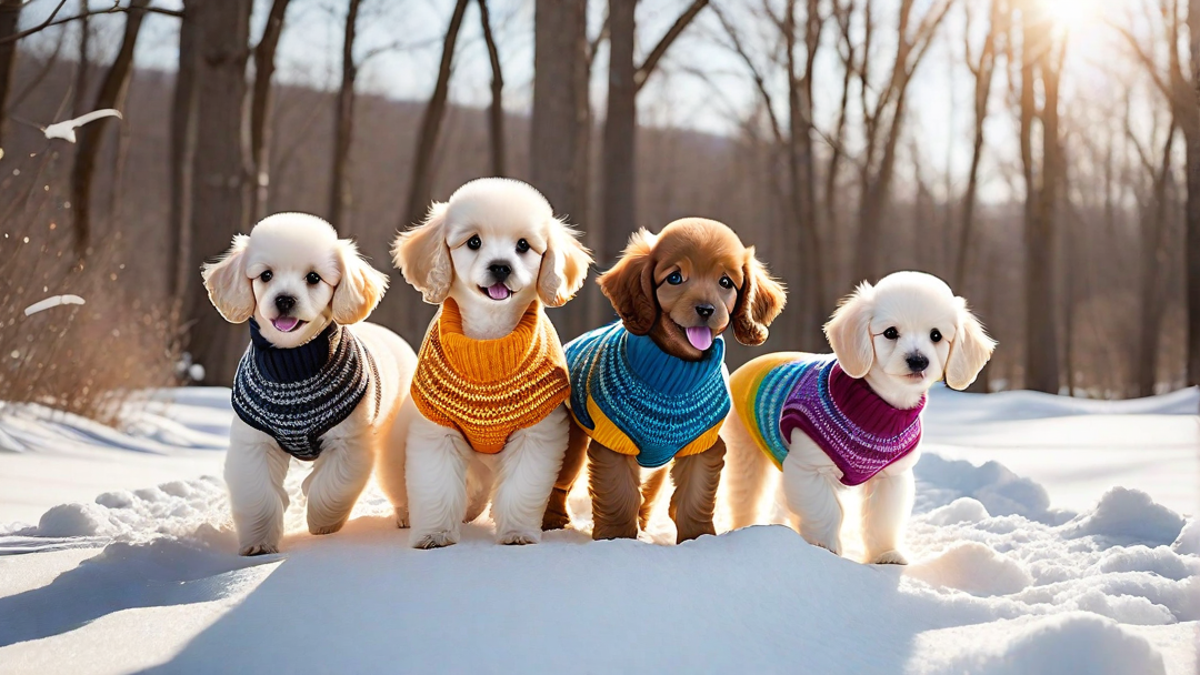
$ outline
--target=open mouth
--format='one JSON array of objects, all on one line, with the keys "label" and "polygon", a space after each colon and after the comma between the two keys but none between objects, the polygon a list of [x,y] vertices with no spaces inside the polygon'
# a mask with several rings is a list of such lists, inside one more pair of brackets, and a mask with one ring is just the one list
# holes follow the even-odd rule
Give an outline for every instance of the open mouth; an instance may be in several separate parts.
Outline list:
[{"label": "open mouth", "polygon": [[487,287],[479,286],[481,291],[492,299],[498,301],[502,301],[508,299],[511,295],[510,289],[502,283],[497,283]]},{"label": "open mouth", "polygon": [[273,327],[277,330],[283,333],[288,333],[296,330],[306,323],[294,317],[280,317],[271,320]]},{"label": "open mouth", "polygon": [[905,379],[915,382],[922,382],[925,378],[925,371],[915,373],[911,372],[905,375]]},{"label": "open mouth", "polygon": [[694,327],[687,327],[685,330],[688,341],[692,346],[701,351],[707,350],[712,344],[714,339],[712,330],[705,326],[696,326]]}]

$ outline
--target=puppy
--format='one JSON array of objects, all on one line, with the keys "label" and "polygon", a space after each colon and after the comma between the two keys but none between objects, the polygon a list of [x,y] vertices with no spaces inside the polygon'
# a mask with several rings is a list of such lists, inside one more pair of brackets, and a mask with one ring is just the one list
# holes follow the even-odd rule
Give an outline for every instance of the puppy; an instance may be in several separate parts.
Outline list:
[{"label": "puppy", "polygon": [[315,463],[304,483],[309,531],[314,534],[329,534],[342,528],[370,475],[379,439],[386,437],[415,369],[415,353],[399,336],[381,327],[361,322],[372,312],[387,288],[388,278],[361,259],[352,241],[338,238],[332,226],[313,215],[281,212],[258,222],[249,236],[237,235],[223,259],[203,267],[203,278],[211,301],[225,319],[233,323],[250,322],[251,343],[239,364],[233,390],[234,417],[225,471],[241,555],[254,555],[278,552],[288,497],[283,485],[291,457]]},{"label": "puppy", "polygon": [[542,525],[550,530],[567,524],[566,496],[586,454],[590,461],[589,484],[594,516],[593,539],[633,538],[644,525],[665,475],[665,468],[643,478],[643,472],[673,463],[670,470],[674,486],[669,512],[677,527],[677,543],[714,532],[712,518],[725,448],[718,435],[730,407],[722,333],[732,324],[736,340],[747,345],[761,345],[786,299],[782,288],[726,225],[712,220],[689,218],[670,223],[657,236],[641,230],[633,235],[620,261],[597,281],[622,320],[584,335],[565,346],[572,379],[571,408],[573,424],[567,460]]},{"label": "puppy", "polygon": [[944,377],[951,388],[964,389],[972,383],[996,346],[961,299],[939,278],[919,272],[900,272],[885,277],[874,287],[864,282],[839,307],[824,329],[835,355],[780,353],[759,357],[740,368],[730,377],[735,409],[724,428],[731,458],[727,480],[733,528],[757,523],[761,495],[776,493],[779,482],[771,479],[771,465],[782,469],[782,488],[795,526],[808,542],[841,554],[842,499],[848,486],[863,485],[862,526],[867,562],[907,564],[900,547],[914,498],[913,467],[920,457],[921,417],[928,389]]},{"label": "puppy", "polygon": [[566,450],[568,430],[565,406],[569,385],[561,343],[542,306],[562,306],[580,289],[592,259],[573,231],[554,217],[550,204],[533,187],[515,180],[485,178],[462,185],[446,203],[434,203],[424,224],[399,235],[394,244],[394,261],[408,283],[421,292],[426,302],[442,305],[423,340],[410,399],[405,402],[380,465],[380,483],[394,505],[398,527],[412,525],[411,544],[420,549],[456,544],[462,522],[474,520],[490,502],[499,544],[526,544],[540,541],[540,520]]}]

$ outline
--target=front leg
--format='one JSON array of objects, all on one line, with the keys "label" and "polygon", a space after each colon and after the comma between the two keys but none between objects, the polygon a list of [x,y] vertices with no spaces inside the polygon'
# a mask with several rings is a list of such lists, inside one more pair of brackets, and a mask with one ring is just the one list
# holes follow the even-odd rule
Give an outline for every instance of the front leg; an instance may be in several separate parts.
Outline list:
[{"label": "front leg", "polygon": [[[839,495],[843,488],[840,482],[840,472],[822,451],[805,436],[801,441],[792,443],[792,447],[783,463],[783,487],[789,510],[799,518],[799,531],[803,538],[811,544],[825,548],[837,555],[842,554],[840,535],[844,514]],[[797,430],[792,438],[803,433]]]},{"label": "front leg", "polygon": [[693,539],[705,534],[715,534],[713,519],[716,497],[726,450],[725,442],[719,438],[712,447],[702,453],[676,458],[671,469],[671,476],[675,487],[670,504],[670,515],[677,528],[677,544]]},{"label": "front leg", "polygon": [[640,490],[640,470],[633,457],[618,453],[593,440],[588,449],[589,467],[589,493],[592,501],[593,521],[593,540],[624,538],[636,538],[638,533],[638,517],[642,502],[642,494]]},{"label": "front leg", "polygon": [[312,473],[306,478],[304,486],[308,498],[307,519],[310,534],[321,535],[337,532],[343,527],[370,476],[374,458],[370,445],[370,430],[366,429],[351,436],[336,436],[339,430],[334,429],[323,438],[324,449],[315,462]]},{"label": "front leg", "polygon": [[234,419],[231,429],[231,440],[224,467],[224,477],[228,488],[233,519],[239,542],[239,555],[250,556],[278,552],[284,529],[284,514],[289,503],[289,497],[283,485],[291,457],[282,451],[270,437],[250,427],[239,419]]},{"label": "front leg", "polygon": [[569,425],[565,407],[559,406],[544,419],[531,427],[513,433],[500,456],[498,481],[492,505],[492,515],[496,525],[497,542],[503,544],[530,544],[540,542],[543,518],[551,491],[562,466],[563,457],[568,445]]},{"label": "front leg", "polygon": [[427,549],[456,544],[460,537],[462,521],[466,511],[466,474],[470,455],[473,451],[459,433],[419,416],[411,422],[407,443],[406,484],[411,523],[410,543],[413,547]]},{"label": "front leg", "polygon": [[915,482],[912,469],[893,465],[878,474],[866,483],[863,497],[862,528],[867,561],[876,564],[907,564],[907,558],[899,549],[914,502]]}]

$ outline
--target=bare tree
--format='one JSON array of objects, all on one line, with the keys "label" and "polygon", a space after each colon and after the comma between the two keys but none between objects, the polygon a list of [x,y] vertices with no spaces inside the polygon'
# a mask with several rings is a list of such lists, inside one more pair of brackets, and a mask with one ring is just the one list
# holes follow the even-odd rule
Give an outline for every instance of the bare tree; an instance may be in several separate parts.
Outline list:
[{"label": "bare tree", "polygon": [[9,92],[11,88],[15,70],[17,51],[15,39],[4,39],[14,37],[19,29],[21,8],[24,4],[23,0],[0,0],[0,41],[0,66],[0,141],[3,140],[4,123],[7,117]]},{"label": "bare tree", "polygon": [[342,54],[342,77],[336,104],[334,127],[334,147],[331,173],[329,207],[328,212],[332,223],[339,228],[347,228],[353,199],[349,171],[349,157],[353,136],[355,103],[356,99],[355,88],[358,70],[353,51],[356,38],[358,17],[361,0],[349,0],[345,21]]},{"label": "bare tree", "polygon": [[[1056,39],[1049,24],[1029,2],[1022,5],[1021,44],[1020,144],[1026,191],[1024,247],[1025,251],[1025,309],[1026,315],[1025,388],[1050,393],[1058,393],[1060,385],[1057,330],[1057,316],[1048,309],[1056,306],[1055,278],[1056,244],[1055,226],[1061,177],[1063,173],[1061,142],[1059,135],[1059,78],[1065,53],[1065,39]],[[1034,153],[1034,120],[1040,120],[1042,133],[1040,163]],[[1036,92],[1040,80],[1043,96],[1042,106],[1038,107]]]},{"label": "bare tree", "polygon": [[1190,39],[1190,58],[1192,81],[1184,96],[1190,113],[1185,113],[1187,195],[1186,206],[1186,251],[1187,355],[1187,384],[1200,386],[1200,0],[1190,0],[1187,20]]},{"label": "bare tree", "polygon": [[261,39],[253,51],[255,75],[251,97],[250,120],[250,149],[254,170],[254,182],[250,195],[250,215],[255,221],[265,217],[269,184],[269,155],[270,147],[269,128],[266,122],[270,114],[272,81],[275,68],[275,56],[282,31],[289,0],[273,0]]},{"label": "bare tree", "polygon": [[[593,233],[597,231],[586,224],[589,148],[591,121],[589,97],[590,59],[595,50],[589,50],[587,31],[587,0],[537,0],[535,20],[535,62],[532,120],[530,131],[530,173],[532,182],[541,190],[556,211]],[[587,328],[592,289],[587,287],[577,301],[584,310],[568,312],[562,317],[560,328],[566,336],[579,334]]]},{"label": "bare tree", "polygon": [[169,212],[167,258],[166,267],[169,297],[176,302],[187,297],[189,284],[196,283],[196,271],[184,263],[193,259],[191,251],[191,219],[194,158],[197,140],[196,136],[197,76],[199,49],[197,38],[196,7],[198,0],[184,0],[180,25],[178,64],[172,100],[170,124],[169,173]]},{"label": "bare tree", "polygon": [[401,230],[422,219],[432,198],[434,152],[437,145],[440,128],[446,112],[450,77],[452,72],[455,47],[469,0],[457,0],[445,35],[437,80],[434,90],[423,114],[417,142],[416,152],[412,165],[412,175],[406,210],[399,225]]},{"label": "bare tree", "polygon": [[[196,145],[192,194],[191,254],[187,267],[196,275],[202,263],[227,249],[233,234],[246,231],[249,225],[249,189],[251,170],[245,121],[246,67],[250,55],[249,32],[252,0],[226,0],[222,3],[200,2],[194,4],[199,54],[197,77],[196,135],[205,141]],[[192,322],[188,348],[196,362],[206,367],[205,383],[227,385],[232,379],[245,337],[244,328],[231,326],[212,310],[202,284],[189,284],[186,318]]]},{"label": "bare tree", "polygon": [[984,148],[984,130],[989,111],[989,103],[997,57],[996,41],[1007,33],[1001,22],[1005,15],[1004,0],[991,0],[990,21],[984,37],[984,41],[977,57],[971,55],[970,35],[971,9],[967,6],[966,53],[967,65],[974,79],[974,133],[971,159],[966,190],[963,199],[962,223],[954,272],[954,284],[957,289],[964,286],[967,266],[970,259],[973,231],[975,224],[975,211],[979,182],[979,170]]},{"label": "bare tree", "polygon": [[[73,211],[74,243],[76,255],[82,261],[87,255],[91,237],[91,194],[96,162],[109,118],[103,118],[78,129],[78,142],[72,174],[71,188]],[[132,73],[135,45],[146,13],[139,10],[149,5],[149,0],[133,0],[132,10],[128,12],[121,44],[113,63],[107,72],[95,99],[93,110],[115,107],[123,96]]]},{"label": "bare tree", "polygon": [[597,242],[597,259],[602,264],[609,264],[624,246],[627,237],[637,226],[635,207],[636,116],[636,96],[667,51],[702,9],[708,5],[708,0],[693,0],[653,48],[640,66],[635,66],[636,22],[636,0],[610,0],[608,25],[610,54],[607,113],[604,130],[603,175],[603,235]]},{"label": "bare tree", "polygon": [[505,175],[504,112],[502,104],[504,85],[500,57],[493,35],[487,0],[478,0],[482,32],[488,52],[492,76],[491,85],[492,98],[489,108],[489,134],[491,149],[491,171],[493,176],[501,177]]},{"label": "bare tree", "polygon": [[[89,45],[92,29],[86,16],[79,22],[79,37],[75,79],[73,114],[76,117],[88,112],[86,100],[88,89],[90,62],[90,52]],[[81,13],[87,11],[87,0],[80,0],[79,4]]]},{"label": "bare tree", "polygon": [[[896,52],[887,82],[871,107],[867,96],[862,96],[866,143],[863,165],[858,239],[861,244],[856,249],[855,276],[860,279],[872,279],[880,275],[879,254],[883,247],[879,237],[894,175],[896,157],[906,111],[909,86],[916,71],[933,42],[938,29],[955,0],[936,0],[920,18],[913,16],[915,0],[900,0]],[[870,50],[864,46],[863,65],[859,74],[863,91],[871,89],[869,77]],[[867,0],[865,8],[867,24],[872,23],[873,1]]]}]

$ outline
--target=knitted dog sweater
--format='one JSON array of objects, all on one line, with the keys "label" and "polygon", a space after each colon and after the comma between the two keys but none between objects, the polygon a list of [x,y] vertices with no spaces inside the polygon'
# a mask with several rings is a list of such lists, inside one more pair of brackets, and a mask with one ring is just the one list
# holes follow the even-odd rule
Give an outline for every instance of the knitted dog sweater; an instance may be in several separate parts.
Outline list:
[{"label": "knitted dog sweater", "polygon": [[537,301],[532,303],[514,330],[507,336],[493,340],[473,340],[463,333],[461,312],[453,299],[447,299],[426,335],[418,355],[418,363],[411,389],[414,404],[426,418],[438,424],[460,431],[474,450],[489,454],[500,453],[513,431],[530,427],[547,417],[568,395],[569,383],[563,350],[555,330]]},{"label": "knitted dog sweater", "polygon": [[[362,400],[373,378],[378,382],[378,371],[372,356],[348,328],[333,323],[316,337],[300,347],[289,349],[276,348],[261,335],[257,322],[252,318],[250,322],[251,343],[239,363],[232,393],[232,404],[236,413],[246,424],[273,437],[284,451],[301,460],[314,461],[322,451],[320,437],[347,418]],[[375,415],[381,406],[381,390],[375,386]]]},{"label": "knitted dog sweater", "polygon": [[835,357],[791,353],[771,355],[754,360],[738,371],[731,380],[734,403],[742,420],[760,448],[781,468],[788,451],[792,431],[799,428],[820,447],[843,473],[841,483],[850,486],[862,484],[896,461],[909,454],[919,443],[922,432],[921,414],[926,402],[925,397],[914,409],[902,410],[893,407],[877,395],[863,379],[852,378],[843,372]]},{"label": "knitted dog sweater", "polygon": [[706,451],[715,443],[724,420],[730,409],[730,398],[723,365],[724,341],[719,336],[702,361],[690,362],[663,352],[649,337],[632,335],[618,322],[585,334],[565,346],[571,377],[570,409],[576,421],[592,439],[619,453],[636,456],[639,465],[649,468],[662,466],[675,457],[696,454]]}]

